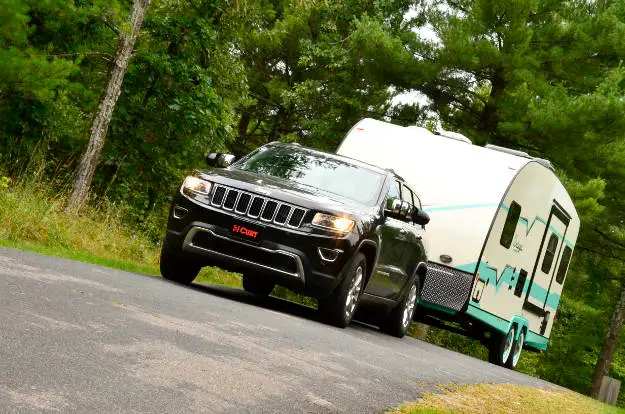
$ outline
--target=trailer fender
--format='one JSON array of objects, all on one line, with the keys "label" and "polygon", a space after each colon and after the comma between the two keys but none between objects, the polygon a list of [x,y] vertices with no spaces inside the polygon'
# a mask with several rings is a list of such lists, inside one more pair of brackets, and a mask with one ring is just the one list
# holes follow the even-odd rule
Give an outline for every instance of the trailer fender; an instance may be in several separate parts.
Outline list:
[{"label": "trailer fender", "polygon": [[509,321],[507,332],[508,331],[514,326],[516,326],[515,335],[515,341],[518,340],[520,333],[524,328],[526,332],[527,333],[529,329],[529,323],[527,319],[523,317],[518,315],[514,315],[511,319],[510,323]]}]

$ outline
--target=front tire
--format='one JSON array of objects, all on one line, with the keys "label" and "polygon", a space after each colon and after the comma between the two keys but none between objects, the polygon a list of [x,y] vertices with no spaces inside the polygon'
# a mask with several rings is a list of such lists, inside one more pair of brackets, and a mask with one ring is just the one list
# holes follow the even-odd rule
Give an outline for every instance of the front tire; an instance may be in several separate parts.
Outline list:
[{"label": "front tire", "polygon": [[361,253],[357,253],[354,258],[341,284],[335,288],[334,292],[327,298],[319,299],[319,310],[323,317],[328,323],[341,328],[345,328],[351,321],[355,313],[362,294],[364,290],[364,285],[366,273],[366,257]]},{"label": "front tire", "polygon": [[416,311],[419,292],[419,280],[418,277],[412,282],[403,300],[391,311],[386,320],[380,327],[382,331],[390,335],[400,338],[405,336],[411,324]]},{"label": "front tire", "polygon": [[254,294],[260,296],[267,296],[274,290],[275,283],[269,282],[265,280],[260,277],[255,276],[251,276],[247,274],[243,274],[242,282],[243,288],[246,292]]},{"label": "front tire", "polygon": [[198,274],[201,268],[201,266],[188,261],[183,260],[169,251],[166,243],[163,243],[160,258],[160,271],[163,278],[178,283],[186,285],[191,284]]}]

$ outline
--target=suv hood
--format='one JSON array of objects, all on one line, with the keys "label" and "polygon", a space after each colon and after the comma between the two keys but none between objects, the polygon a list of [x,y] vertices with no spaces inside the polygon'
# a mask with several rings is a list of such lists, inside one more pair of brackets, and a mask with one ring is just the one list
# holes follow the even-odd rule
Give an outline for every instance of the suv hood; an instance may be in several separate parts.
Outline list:
[{"label": "suv hood", "polygon": [[[354,200],[331,193],[315,187],[305,185],[292,181],[253,172],[235,169],[215,169],[213,170],[198,170],[202,178],[213,182],[230,186],[271,198],[280,199],[302,205],[297,199],[317,205],[325,210],[348,213],[354,213],[355,209],[363,213],[371,213],[374,207],[364,205]],[[281,195],[289,196],[289,200],[284,199]]]}]

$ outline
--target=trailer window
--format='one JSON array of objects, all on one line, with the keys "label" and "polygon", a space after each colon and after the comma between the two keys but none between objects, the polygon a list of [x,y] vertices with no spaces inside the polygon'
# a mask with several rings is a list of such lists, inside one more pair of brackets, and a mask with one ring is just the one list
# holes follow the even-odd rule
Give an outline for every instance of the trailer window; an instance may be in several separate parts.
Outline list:
[{"label": "trailer window", "polygon": [[569,246],[565,246],[560,262],[557,273],[556,277],[556,281],[560,284],[562,284],[564,280],[572,254],[572,250]]},{"label": "trailer window", "polygon": [[517,202],[513,201],[510,206],[503,229],[500,239],[500,243],[503,247],[508,248],[510,247],[514,236],[518,221],[520,217],[521,211],[521,207]]},{"label": "trailer window", "polygon": [[544,273],[548,274],[550,272],[555,255],[558,243],[558,237],[553,233],[551,233],[546,250],[541,269]]}]

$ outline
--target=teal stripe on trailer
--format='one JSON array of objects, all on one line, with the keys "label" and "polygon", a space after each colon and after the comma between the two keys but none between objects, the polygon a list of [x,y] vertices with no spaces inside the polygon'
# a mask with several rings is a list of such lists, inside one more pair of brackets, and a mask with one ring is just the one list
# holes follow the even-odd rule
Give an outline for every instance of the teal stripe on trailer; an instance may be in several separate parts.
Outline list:
[{"label": "teal stripe on trailer", "polygon": [[457,314],[458,312],[452,309],[450,309],[440,305],[428,302],[424,302],[419,298],[418,304],[423,307],[426,308],[437,310],[448,314],[453,315]]},{"label": "teal stripe on trailer", "polygon": [[[526,235],[529,235],[534,226],[535,222],[539,222],[547,226],[547,222],[543,217],[536,215],[533,220],[531,224],[529,224],[528,220],[522,217],[519,218],[519,222],[523,224],[526,228]],[[549,225],[549,229],[559,238],[572,249],[574,248],[574,244],[567,239],[551,225]],[[502,203],[501,206],[502,209],[507,212],[509,211],[509,207]]]},{"label": "teal stripe on trailer", "polygon": [[[514,272],[513,268],[506,266],[500,274],[498,270],[482,262],[455,266],[455,269],[471,273],[475,273],[476,266],[480,275],[480,280],[495,287],[495,291],[499,292],[503,286],[504,288],[515,287],[519,276],[519,272]],[[561,296],[555,292],[548,293],[548,290],[534,282],[532,291],[530,296],[544,303],[546,298],[546,305],[557,310]],[[527,278],[524,286],[522,290],[523,294],[527,293],[531,278]]]},{"label": "teal stripe on trailer", "polygon": [[542,350],[546,350],[548,345],[548,339],[533,332],[529,331],[526,336],[526,344],[531,347]]},{"label": "teal stripe on trailer", "polygon": [[[524,318],[522,316],[514,315],[511,321],[509,321],[487,312],[469,303],[466,314],[492,327],[505,335],[511,328],[512,324],[516,324],[518,327],[526,329],[526,336],[525,340],[527,345],[533,348],[544,350],[546,350],[548,343],[548,339],[537,334],[529,330],[529,322]],[[518,328],[515,336],[518,336],[519,332]]]},{"label": "teal stripe on trailer", "polygon": [[444,206],[436,207],[423,207],[423,211],[427,212],[450,211],[468,209],[481,208],[494,207],[498,207],[500,203],[483,203],[481,204],[455,205]]}]

